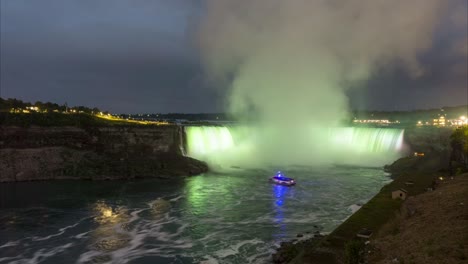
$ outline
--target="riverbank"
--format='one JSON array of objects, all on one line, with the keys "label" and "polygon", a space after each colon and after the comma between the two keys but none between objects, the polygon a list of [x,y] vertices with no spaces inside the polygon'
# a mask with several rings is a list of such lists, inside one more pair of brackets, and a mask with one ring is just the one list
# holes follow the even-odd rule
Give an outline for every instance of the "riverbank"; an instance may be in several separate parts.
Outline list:
[{"label": "riverbank", "polygon": [[410,197],[402,204],[401,208],[370,240],[366,248],[367,253],[364,257],[368,263],[382,264],[391,262],[396,263],[456,264],[468,262],[468,173],[454,177],[450,177],[439,182],[435,190]]},{"label": "riverbank", "polygon": [[[350,261],[349,256],[352,252],[361,252],[362,243],[356,241],[357,234],[364,229],[370,230],[375,234],[392,219],[402,206],[403,201],[399,199],[392,199],[392,192],[404,188],[410,197],[426,193],[428,189],[435,188],[440,179],[446,179],[448,175],[454,174],[451,166],[453,157],[450,137],[454,130],[442,129],[421,130],[415,129],[407,133],[406,139],[409,153],[422,152],[425,156],[417,156],[411,155],[404,157],[385,167],[386,171],[392,174],[393,181],[384,187],[367,203],[338,227],[330,234],[318,240],[314,239],[297,246],[287,244],[289,247],[280,247],[273,259],[277,263],[325,263],[329,264],[348,263],[359,263]],[[361,247],[356,250],[356,246]]]},{"label": "riverbank", "polygon": [[30,127],[6,126],[0,126],[0,182],[65,179],[108,180],[120,179],[176,177],[197,175],[208,171],[208,167],[205,163],[182,155],[181,144],[183,129],[174,125],[162,126],[96,126],[84,128],[75,126],[49,127],[34,126]]}]

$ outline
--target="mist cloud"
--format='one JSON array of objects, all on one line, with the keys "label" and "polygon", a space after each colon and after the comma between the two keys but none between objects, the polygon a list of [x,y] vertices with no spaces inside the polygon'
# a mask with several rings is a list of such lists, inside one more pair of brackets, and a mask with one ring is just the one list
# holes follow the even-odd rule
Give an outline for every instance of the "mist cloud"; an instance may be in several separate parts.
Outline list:
[{"label": "mist cloud", "polygon": [[267,1],[257,0],[249,1],[209,0],[205,17],[201,23],[199,34],[199,43],[209,74],[217,80],[229,80],[229,85],[218,85],[222,89],[229,88],[228,110],[242,118],[254,114],[258,117],[260,136],[256,139],[258,147],[266,154],[279,148],[286,150],[284,155],[294,160],[305,155],[305,139],[313,136],[312,145],[306,148],[317,150],[311,155],[316,158],[319,148],[323,158],[325,130],[339,125],[341,120],[347,116],[348,100],[344,91],[351,85],[368,80],[376,70],[389,64],[402,64],[413,77],[424,75],[424,69],[418,62],[418,55],[430,48],[434,32],[447,4],[446,0],[398,0],[394,1],[380,0],[341,1],[319,0],[314,1],[304,0],[287,1],[275,0]]}]

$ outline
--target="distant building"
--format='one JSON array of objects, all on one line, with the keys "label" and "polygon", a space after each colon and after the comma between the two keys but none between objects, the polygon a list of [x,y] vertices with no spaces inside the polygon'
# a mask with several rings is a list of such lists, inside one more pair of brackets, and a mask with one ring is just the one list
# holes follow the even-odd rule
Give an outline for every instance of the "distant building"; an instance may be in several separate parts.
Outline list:
[{"label": "distant building", "polygon": [[446,126],[447,122],[446,121],[446,115],[443,108],[442,110],[441,108],[440,112],[437,117],[433,119],[433,125],[436,126],[442,127]]},{"label": "distant building", "polygon": [[451,119],[447,120],[447,124],[450,124],[452,126],[457,126],[455,127],[463,126],[468,124],[468,119],[464,116],[462,116],[456,119]]},{"label": "distant building", "polygon": [[398,199],[405,200],[407,196],[408,192],[407,191],[403,189],[398,189],[400,190],[396,190],[392,192],[392,199]]},{"label": "distant building", "polygon": [[34,106],[27,106],[26,109],[30,111],[37,112],[39,112],[39,108]]},{"label": "distant building", "polygon": [[445,115],[441,115],[437,118],[433,119],[433,125],[436,126],[443,127],[447,124],[446,123]]}]

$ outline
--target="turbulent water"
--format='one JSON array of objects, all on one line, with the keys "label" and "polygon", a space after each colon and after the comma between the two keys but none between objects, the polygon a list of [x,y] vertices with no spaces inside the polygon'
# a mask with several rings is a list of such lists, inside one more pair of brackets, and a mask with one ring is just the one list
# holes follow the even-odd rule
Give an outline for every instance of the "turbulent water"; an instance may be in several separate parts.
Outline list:
[{"label": "turbulent water", "polygon": [[328,232],[332,230],[355,210],[355,204],[364,203],[389,180],[380,169],[352,167],[333,167],[318,169],[306,167],[283,168],[286,175],[294,177],[299,184],[294,187],[285,187],[271,184],[266,181],[276,168],[251,170],[243,169],[232,169],[223,173],[213,173],[185,179],[167,181],[155,180],[99,182],[73,181],[9,183],[0,185],[0,263],[267,263],[275,247],[282,241],[293,238],[299,233],[319,231]]}]

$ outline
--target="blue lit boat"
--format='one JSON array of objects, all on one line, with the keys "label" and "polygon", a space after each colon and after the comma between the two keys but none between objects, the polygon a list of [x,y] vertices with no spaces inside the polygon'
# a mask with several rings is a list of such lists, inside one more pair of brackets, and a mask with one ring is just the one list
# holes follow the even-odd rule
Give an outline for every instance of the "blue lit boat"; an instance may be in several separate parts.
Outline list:
[{"label": "blue lit boat", "polygon": [[274,183],[276,184],[288,186],[292,186],[296,184],[296,183],[294,179],[285,177],[281,172],[278,172],[277,174],[269,179],[269,181]]}]

